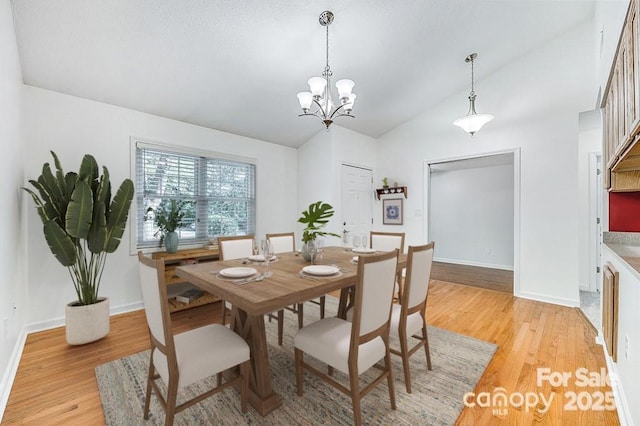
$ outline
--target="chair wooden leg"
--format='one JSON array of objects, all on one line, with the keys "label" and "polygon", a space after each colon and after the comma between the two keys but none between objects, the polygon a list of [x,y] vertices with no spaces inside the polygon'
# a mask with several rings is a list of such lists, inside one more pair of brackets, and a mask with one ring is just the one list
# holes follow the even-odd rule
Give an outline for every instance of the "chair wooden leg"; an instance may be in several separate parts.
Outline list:
[{"label": "chair wooden leg", "polygon": [[408,339],[405,330],[400,330],[399,334],[399,338],[401,351],[401,356],[402,360],[405,383],[407,393],[412,394],[411,383],[410,371],[409,360],[409,356]]},{"label": "chair wooden leg", "polygon": [[422,331],[424,339],[424,341],[426,356],[428,370],[432,370],[432,369],[429,344],[428,340],[427,329],[426,325],[424,325]]},{"label": "chair wooden leg", "polygon": [[250,361],[246,361],[240,365],[240,368],[242,376],[241,404],[241,409],[243,413],[247,412],[248,395],[249,391],[250,365]]},{"label": "chair wooden leg", "polygon": [[321,296],[320,299],[320,318],[323,319],[325,318],[325,312],[326,300],[326,296]]},{"label": "chair wooden leg", "polygon": [[172,381],[170,377],[167,390],[165,426],[169,426],[173,425],[177,400],[177,395],[178,387],[177,380],[173,380]]},{"label": "chair wooden leg", "polygon": [[361,407],[360,400],[361,398],[359,384],[359,378],[358,373],[356,368],[355,371],[350,371],[349,374],[350,388],[352,400],[354,419],[354,425],[359,426],[362,424],[361,415]]},{"label": "chair wooden leg", "polygon": [[302,366],[303,358],[303,352],[295,347],[294,353],[295,355],[295,372],[296,376],[297,396],[303,396],[303,370]]},{"label": "chair wooden leg", "polygon": [[153,364],[153,351],[151,351],[151,356],[150,356],[148,373],[147,386],[143,416],[145,420],[148,420],[149,414],[150,401],[152,390],[152,384],[155,371]]},{"label": "chair wooden leg", "polygon": [[226,324],[226,310],[225,301],[223,300],[221,300],[221,324],[224,325]]},{"label": "chair wooden leg", "polygon": [[280,310],[277,312],[278,332],[278,345],[282,346],[283,342],[283,338],[284,314],[284,310]]},{"label": "chair wooden leg", "polygon": [[391,358],[388,343],[387,344],[385,359],[385,363],[386,367],[388,373],[387,378],[391,407],[394,411],[396,408],[395,391],[392,374],[392,369]]},{"label": "chair wooden leg", "polygon": [[303,328],[304,326],[303,304],[304,303],[299,303],[300,304],[297,304],[298,321],[298,325],[299,329]]}]

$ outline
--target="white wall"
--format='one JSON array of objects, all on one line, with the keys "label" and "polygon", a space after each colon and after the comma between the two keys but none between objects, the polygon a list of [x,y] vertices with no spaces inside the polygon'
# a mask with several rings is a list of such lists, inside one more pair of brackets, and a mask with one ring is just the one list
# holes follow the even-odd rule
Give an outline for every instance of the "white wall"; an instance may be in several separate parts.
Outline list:
[{"label": "white wall", "polygon": [[578,214],[578,148],[578,112],[593,108],[598,87],[594,47],[585,41],[593,38],[593,22],[585,23],[527,54],[483,80],[477,82],[477,111],[493,113],[496,118],[472,138],[450,122],[467,112],[467,92],[461,92],[397,128],[379,139],[378,161],[381,174],[400,177],[409,187],[409,198],[405,204],[405,224],[402,228],[407,234],[407,244],[418,244],[426,238],[424,212],[423,165],[425,161],[520,149],[520,245],[516,249],[516,259],[522,260],[515,268],[521,283],[514,288],[517,296],[578,307],[578,230],[576,218]]},{"label": "white wall", "polygon": [[25,242],[22,215],[24,204],[20,202],[22,195],[20,187],[24,184],[22,163],[24,154],[20,131],[21,115],[22,78],[14,32],[10,0],[0,0],[0,100],[0,144],[2,151],[0,158],[0,203],[2,210],[0,217],[0,229],[2,233],[0,240],[0,269],[2,276],[0,283],[0,373],[0,418],[4,409],[13,372],[9,367],[19,357],[20,347],[18,340],[22,330],[26,323],[27,308],[27,288],[23,285]]},{"label": "white wall", "polygon": [[436,241],[437,249],[434,259],[440,261],[513,270],[514,224],[514,168],[512,164],[498,166],[439,171],[432,169],[430,177],[429,202],[429,239]]},{"label": "white wall", "polygon": [[[297,184],[296,150],[291,148],[188,124],[130,110],[36,88],[25,86],[24,142],[30,154],[25,161],[25,175],[32,179],[38,176],[44,162],[51,161],[50,149],[57,153],[65,171],[77,170],[83,155],[90,152],[100,164],[109,167],[112,184],[117,187],[124,178],[130,177],[130,136],[204,150],[257,159],[257,235],[291,229],[295,226],[297,206],[296,202]],[[58,263],[50,252],[42,235],[42,226],[31,201],[27,213],[29,234],[28,251],[29,274],[27,283],[30,295],[29,322],[47,326],[62,319],[65,304],[75,299],[73,288],[67,270]],[[112,312],[136,305],[141,299],[137,274],[137,259],[128,251],[131,235],[129,227],[118,250],[108,257],[99,293],[111,299]]]},{"label": "white wall", "polygon": [[[375,170],[376,158],[376,142],[373,138],[363,135],[333,124],[328,132],[322,128],[315,136],[298,149],[298,201],[299,213],[307,208],[309,204],[320,200],[331,204],[334,208],[335,213],[325,230],[341,235],[343,228],[340,220],[342,216],[341,183],[341,164],[349,164]],[[326,241],[331,244],[339,244],[340,240],[332,238]],[[300,224],[298,228],[299,236],[304,228]]]},{"label": "white wall", "polygon": [[[609,370],[609,376],[613,376],[612,385],[617,387],[621,394],[616,396],[616,403],[620,417],[626,416],[627,425],[640,425],[640,381],[640,333],[640,309],[640,274],[636,271],[631,269],[627,262],[623,260],[611,250],[603,244],[602,263],[610,262],[619,271],[619,299],[618,322],[617,363],[613,362],[603,347]],[[625,338],[629,338],[629,345],[628,358],[625,357]]]}]

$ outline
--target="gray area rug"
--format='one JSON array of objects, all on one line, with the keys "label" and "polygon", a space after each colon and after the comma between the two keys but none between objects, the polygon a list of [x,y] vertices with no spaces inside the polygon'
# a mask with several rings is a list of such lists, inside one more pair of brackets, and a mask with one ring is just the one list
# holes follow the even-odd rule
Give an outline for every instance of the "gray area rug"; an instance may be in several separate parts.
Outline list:
[{"label": "gray area rug", "polygon": [[[453,425],[463,408],[463,395],[473,390],[497,349],[496,345],[430,326],[428,330],[433,370],[427,370],[424,351],[419,351],[411,357],[412,393],[406,393],[401,358],[392,354],[393,370],[397,409],[391,411],[386,380],[361,400],[363,424],[430,425]],[[298,397],[296,392],[292,338],[297,328],[297,315],[286,311],[283,346],[277,346],[277,326],[275,321],[267,323],[267,336],[269,343],[269,356],[272,368],[272,385],[283,398],[282,406],[263,418],[251,406],[245,414],[241,413],[239,395],[234,389],[228,389],[176,414],[174,425],[239,425],[244,424],[267,425],[353,425],[352,403],[349,397],[306,372],[304,376],[304,397]],[[95,370],[107,425],[164,424],[164,413],[154,396],[152,400],[150,420],[145,422],[142,416],[149,352],[145,351],[98,366]],[[182,389],[179,394],[188,398],[216,384],[214,377]],[[312,305],[305,309],[305,324],[318,319],[318,310]],[[336,299],[327,296],[327,316],[336,315]],[[336,370],[334,376],[343,383],[348,384],[348,378]],[[374,369],[373,373],[361,375],[361,386],[378,371]]]}]

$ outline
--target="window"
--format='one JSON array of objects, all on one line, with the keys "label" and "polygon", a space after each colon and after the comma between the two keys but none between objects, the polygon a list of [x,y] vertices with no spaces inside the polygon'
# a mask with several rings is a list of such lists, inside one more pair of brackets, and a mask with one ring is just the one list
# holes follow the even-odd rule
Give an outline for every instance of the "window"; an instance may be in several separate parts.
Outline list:
[{"label": "window", "polygon": [[146,211],[150,207],[155,208],[172,200],[184,201],[184,226],[177,230],[181,245],[204,243],[213,237],[224,235],[246,235],[255,233],[255,164],[184,152],[179,152],[179,148],[172,148],[140,142],[136,142],[136,168],[137,190],[136,194],[137,212],[137,247],[157,246],[160,238],[153,220],[145,220]]}]

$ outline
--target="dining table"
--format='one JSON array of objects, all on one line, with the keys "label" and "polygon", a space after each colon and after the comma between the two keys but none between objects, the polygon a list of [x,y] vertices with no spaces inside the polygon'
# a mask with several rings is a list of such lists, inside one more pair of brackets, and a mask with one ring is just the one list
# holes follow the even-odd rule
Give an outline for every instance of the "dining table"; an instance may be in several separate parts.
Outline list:
[{"label": "dining table", "polygon": [[[251,367],[249,402],[263,417],[277,408],[283,403],[281,397],[272,385],[264,315],[340,290],[340,299],[338,316],[344,318],[352,288],[358,281],[357,266],[354,255],[370,256],[376,253],[357,253],[348,247],[333,246],[324,248],[321,255],[315,263],[334,267],[338,271],[330,275],[309,275],[303,272],[304,267],[311,265],[299,252],[280,253],[267,265],[262,262],[254,262],[248,258],[210,262],[179,266],[176,270],[177,275],[201,289],[219,297],[232,304],[230,327],[244,339],[250,347]],[[220,274],[225,268],[252,267],[259,274],[249,280],[228,278]],[[406,266],[407,255],[400,252],[398,260],[398,273]],[[261,277],[267,268],[272,274],[267,277]]]}]

